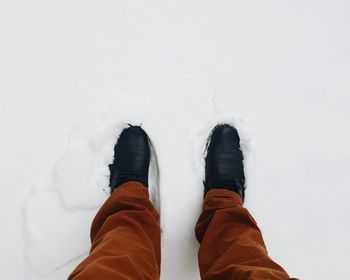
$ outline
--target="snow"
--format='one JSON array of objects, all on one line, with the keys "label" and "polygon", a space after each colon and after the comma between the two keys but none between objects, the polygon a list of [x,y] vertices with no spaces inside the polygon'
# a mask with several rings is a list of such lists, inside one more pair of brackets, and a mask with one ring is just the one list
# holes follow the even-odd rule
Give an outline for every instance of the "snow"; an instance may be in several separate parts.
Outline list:
[{"label": "snow", "polygon": [[43,1],[1,0],[0,7],[0,164],[1,207],[0,216],[2,248],[0,259],[0,279],[53,280],[64,279],[89,251],[89,229],[92,218],[108,195],[108,165],[112,159],[113,146],[120,131],[127,123],[140,124],[148,133],[154,145],[152,179],[152,198],[156,203],[159,194],[162,226],[162,279],[198,279],[197,254],[198,247],[193,230],[202,204],[203,155],[206,138],[214,125],[219,122],[234,123],[241,132],[248,187],[246,205],[257,221],[263,233],[270,255],[293,276],[303,279],[350,279],[349,264],[350,241],[348,235],[350,228],[349,214],[350,110],[350,4],[346,1],[290,1],[284,0],[256,1],[81,1]]}]

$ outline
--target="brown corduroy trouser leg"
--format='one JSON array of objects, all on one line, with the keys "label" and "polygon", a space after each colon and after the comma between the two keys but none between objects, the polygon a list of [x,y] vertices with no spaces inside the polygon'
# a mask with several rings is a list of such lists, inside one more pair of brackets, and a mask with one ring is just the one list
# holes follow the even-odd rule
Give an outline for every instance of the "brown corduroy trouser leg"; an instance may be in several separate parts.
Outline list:
[{"label": "brown corduroy trouser leg", "polygon": [[[110,280],[115,279],[128,280],[143,279],[154,280],[159,279],[160,271],[160,236],[159,215],[149,199],[148,189],[138,182],[128,182],[120,186],[116,190],[100,209],[92,223],[91,234],[92,245],[90,254],[69,276],[68,280]],[[269,258],[259,229],[247,210],[243,208],[239,195],[233,192],[222,189],[215,189],[208,192],[205,199],[202,213],[196,225],[196,237],[201,244],[199,252],[199,263],[202,280],[221,280],[232,279],[239,280],[290,279],[287,273],[277,264]]]},{"label": "brown corduroy trouser leg", "polygon": [[202,213],[199,218],[195,230],[197,240],[201,243],[199,251],[199,266],[202,280],[224,280],[228,279],[243,280],[264,280],[291,279],[281,266],[276,263],[269,257],[260,231],[254,219],[242,205],[240,196],[234,192],[224,189],[212,189],[206,195]]},{"label": "brown corduroy trouser leg", "polygon": [[134,181],[130,181],[118,187],[101,208],[93,221],[91,229],[91,235],[92,247],[89,255],[71,274],[68,279],[73,280],[126,280],[145,279],[150,280],[159,279],[160,275],[160,236],[159,215],[157,211],[153,206],[149,199],[148,190],[140,183]]}]

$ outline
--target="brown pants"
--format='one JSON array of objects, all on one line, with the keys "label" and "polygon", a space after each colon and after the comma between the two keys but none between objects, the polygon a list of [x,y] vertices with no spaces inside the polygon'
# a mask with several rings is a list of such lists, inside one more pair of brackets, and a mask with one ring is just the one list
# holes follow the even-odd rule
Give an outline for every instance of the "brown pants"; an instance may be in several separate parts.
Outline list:
[{"label": "brown pants", "polygon": [[[89,255],[69,276],[68,280],[107,280],[126,279],[130,280],[141,279],[160,279],[160,236],[159,215],[149,199],[148,190],[142,184],[132,181],[119,186],[98,212],[92,224],[91,233],[92,247]],[[215,189],[208,192],[205,199],[202,213],[199,218],[195,230],[197,239],[201,243],[199,253],[199,263],[201,278],[206,280],[245,279],[271,279],[290,279],[287,273],[277,264],[269,258],[260,231],[251,215],[242,205],[239,195],[231,191],[223,189]]]}]

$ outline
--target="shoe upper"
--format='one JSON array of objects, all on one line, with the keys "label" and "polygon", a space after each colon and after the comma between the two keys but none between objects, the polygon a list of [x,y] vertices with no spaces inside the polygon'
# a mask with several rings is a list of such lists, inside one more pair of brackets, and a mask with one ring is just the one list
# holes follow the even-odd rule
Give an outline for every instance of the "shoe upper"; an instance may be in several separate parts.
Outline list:
[{"label": "shoe upper", "polygon": [[113,192],[116,187],[128,181],[137,181],[142,183],[146,187],[148,187],[148,176],[150,161],[150,152],[149,139],[145,131],[139,126],[131,126],[122,131],[114,148],[114,162],[109,166],[110,170],[110,184],[111,192]]},{"label": "shoe upper", "polygon": [[213,129],[208,139],[206,150],[205,165],[205,180],[204,184],[205,188],[205,194],[210,190],[214,188],[222,188],[234,191],[240,195],[243,201],[244,199],[245,183],[245,179],[243,161],[243,155],[240,146],[240,138],[236,129],[228,124],[220,124]]}]

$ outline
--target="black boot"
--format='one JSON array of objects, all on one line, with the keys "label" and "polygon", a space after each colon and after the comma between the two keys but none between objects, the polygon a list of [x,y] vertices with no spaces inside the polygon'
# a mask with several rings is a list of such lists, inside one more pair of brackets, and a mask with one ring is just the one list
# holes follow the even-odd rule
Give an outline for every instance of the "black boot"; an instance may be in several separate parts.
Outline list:
[{"label": "black boot", "polygon": [[220,124],[213,129],[208,139],[206,150],[205,167],[205,180],[204,184],[205,190],[205,194],[210,190],[214,188],[224,188],[238,193],[244,201],[245,181],[243,162],[243,155],[240,146],[240,139],[237,130],[233,127],[227,124]]},{"label": "black boot", "polygon": [[122,131],[116,144],[114,150],[114,159],[113,163],[109,165],[110,173],[110,182],[111,194],[116,187],[128,181],[137,181],[141,183],[146,187],[148,187],[148,175],[150,160],[150,150],[148,137],[145,131],[139,126],[130,126]]}]

